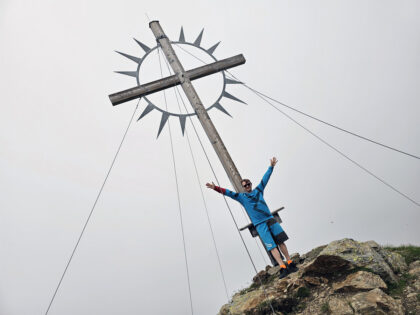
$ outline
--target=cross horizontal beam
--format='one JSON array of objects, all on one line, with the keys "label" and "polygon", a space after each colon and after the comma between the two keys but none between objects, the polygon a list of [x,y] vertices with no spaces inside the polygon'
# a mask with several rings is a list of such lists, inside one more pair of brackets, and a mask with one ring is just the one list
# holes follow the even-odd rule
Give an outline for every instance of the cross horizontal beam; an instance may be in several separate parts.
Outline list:
[{"label": "cross horizontal beam", "polygon": [[[176,86],[182,83],[178,75],[173,75],[168,77],[154,81],[116,93],[109,95],[112,105],[116,105],[163,90],[167,88]],[[243,55],[241,54],[228,58],[203,66],[190,70],[185,72],[184,76],[191,80],[193,80],[225,70],[229,69],[236,66],[244,64],[246,61]]]}]

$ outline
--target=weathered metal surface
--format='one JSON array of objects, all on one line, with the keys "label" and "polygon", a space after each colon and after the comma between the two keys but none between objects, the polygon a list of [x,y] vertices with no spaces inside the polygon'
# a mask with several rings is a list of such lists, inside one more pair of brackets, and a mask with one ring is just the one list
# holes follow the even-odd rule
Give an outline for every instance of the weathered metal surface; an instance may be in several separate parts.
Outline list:
[{"label": "weathered metal surface", "polygon": [[150,82],[142,85],[109,95],[110,101],[114,106],[134,99],[166,89],[166,88],[178,85],[180,82],[178,77],[174,75],[172,76]]},{"label": "weathered metal surface", "polygon": [[244,192],[244,189],[241,184],[241,177],[221,138],[211,120],[209,116],[189,78],[185,75],[186,73],[175,52],[168,38],[161,27],[158,21],[153,21],[149,23],[149,25],[157,40],[161,46],[167,60],[175,73],[181,81],[181,85],[197,116],[220,160],[229,178],[232,185],[237,192]]},{"label": "weathered metal surface", "polygon": [[[109,95],[111,102],[114,106],[122,103],[166,89],[180,84],[181,82],[178,75],[174,75],[157,80],[138,86],[119,92]],[[246,62],[245,57],[241,54],[236,56],[228,58],[206,65],[190,70],[184,73],[184,77],[190,80],[194,80],[243,64]],[[225,91],[223,96],[242,102]]]}]

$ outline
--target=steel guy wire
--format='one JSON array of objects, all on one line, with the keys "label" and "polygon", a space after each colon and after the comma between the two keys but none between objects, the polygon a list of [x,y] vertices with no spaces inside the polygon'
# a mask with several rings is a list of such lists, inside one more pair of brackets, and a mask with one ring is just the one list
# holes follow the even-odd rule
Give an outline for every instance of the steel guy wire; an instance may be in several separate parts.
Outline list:
[{"label": "steel guy wire", "polygon": [[[182,236],[184,252],[184,256],[185,260],[188,285],[190,301],[191,313],[194,314],[193,309],[192,296],[189,271],[187,255],[186,250],[185,237],[184,230],[182,213],[181,206],[179,189],[177,173],[176,168],[176,164],[173,146],[172,134],[169,119],[168,124],[170,138],[173,166],[175,178],[178,202],[178,206]],[[157,49],[158,55],[161,75],[163,79],[162,64],[161,66],[160,48]],[[166,110],[168,110],[166,95],[165,89],[163,92],[165,102]]]},{"label": "steel guy wire", "polygon": [[[411,198],[407,195],[403,193],[393,186],[363,166],[359,163],[352,159],[320,137],[303,125],[281,110],[265,98],[264,97],[265,94],[261,93],[245,84],[242,80],[241,82],[244,86],[253,92],[259,97],[270,105],[278,111],[301,127],[325,144],[345,158],[363,170],[367,173],[375,178],[379,181],[416,205],[420,207],[420,204]],[[413,157],[418,158],[418,157],[396,149],[381,144],[383,146],[399,152],[404,152],[403,153]],[[181,49],[202,62],[206,63],[186,50],[179,45],[178,45]],[[233,78],[239,81],[241,80],[226,70],[227,73]],[[379,144],[373,140],[370,142]],[[313,118],[312,116],[305,114],[307,116]],[[344,131],[344,129],[340,128],[338,129]],[[328,123],[328,125],[333,126],[333,125]],[[347,132],[351,134],[356,135],[350,132]],[[284,103],[278,102],[282,105]],[[322,120],[316,119],[320,122]],[[359,138],[365,138],[364,136]],[[288,107],[292,109],[289,105]]]},{"label": "steel guy wire", "polygon": [[[344,153],[335,147],[306,127],[284,112],[274,105],[260,94],[254,91],[245,84],[243,85],[252,91],[256,94],[256,95],[274,108],[288,118],[305,130],[322,142],[329,147],[338,153],[343,157],[373,177],[402,196],[416,205],[420,207],[420,204],[416,201],[393,186],[380,177],[376,175],[365,167],[359,163],[349,157]],[[237,77],[230,74],[235,78]]]},{"label": "steel guy wire", "polygon": [[[264,295],[267,295],[266,290],[262,281],[259,275],[258,276],[258,271],[254,262],[251,256],[247,246],[238,227],[236,220],[233,215],[232,211],[227,201],[226,196],[223,195],[224,200],[227,207],[229,211],[235,225],[242,242],[245,248],[251,263],[262,288],[263,288]],[[213,167],[210,161],[206,151],[199,136],[194,124],[190,116],[188,116],[201,146],[204,153],[212,171],[216,181],[219,186],[220,186],[220,184],[216,175]],[[180,97],[186,111],[188,111],[184,101],[179,91],[177,86],[175,87]],[[271,300],[267,299],[270,306],[271,310],[273,314],[277,314],[272,305]]]},{"label": "steel guy wire", "polygon": [[[248,86],[248,85],[241,81],[233,75],[227,70],[225,71],[230,74],[234,79],[238,80],[245,86],[254,92],[271,100],[300,114],[315,120],[326,125],[364,140],[383,147],[394,151],[411,157],[416,159],[420,159],[420,157],[418,156],[382,143],[371,139],[333,124],[321,119],[314,116],[306,113],[282,102],[271,97]],[[205,64],[207,63],[187,50],[183,48],[180,44],[175,44],[185,52]]]},{"label": "steel guy wire", "polygon": [[64,270],[57,286],[48,306],[47,311],[46,309],[45,315],[47,315],[50,309],[62,282],[70,264],[74,255],[83,235],[92,215],[98,201],[112,169],[119,153],[125,139],[134,117],[138,107],[140,100],[139,99],[131,117],[127,127],[114,157],[106,175],[101,187],[99,191],[85,223],[80,234],[75,246],[68,261]]},{"label": "steel guy wire", "polygon": [[[205,199],[203,190],[201,186],[201,182],[198,171],[190,140],[189,135],[187,130],[184,130],[187,138],[187,142],[189,147],[190,154],[192,158],[198,185],[199,187],[203,203],[209,226],[216,254],[222,279],[224,286],[227,299],[229,302],[229,296],[226,282],[221,262],[219,253],[216,242],[213,228],[211,222],[208,209],[206,200]],[[174,88],[174,92],[180,113],[182,113],[180,103],[178,97],[177,92]],[[165,58],[164,60],[168,69],[169,75],[173,74],[172,73],[167,60]]]}]

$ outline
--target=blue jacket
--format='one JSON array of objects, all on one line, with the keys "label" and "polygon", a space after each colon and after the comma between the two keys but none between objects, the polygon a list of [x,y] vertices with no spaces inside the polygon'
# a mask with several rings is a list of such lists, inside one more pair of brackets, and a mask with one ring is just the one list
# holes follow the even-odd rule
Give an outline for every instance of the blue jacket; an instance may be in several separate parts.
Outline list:
[{"label": "blue jacket", "polygon": [[264,222],[273,217],[263,197],[264,190],[273,171],[273,167],[271,165],[264,175],[261,181],[257,187],[249,193],[237,193],[224,188],[214,189],[233,199],[241,203],[247,212],[251,220],[254,225]]}]

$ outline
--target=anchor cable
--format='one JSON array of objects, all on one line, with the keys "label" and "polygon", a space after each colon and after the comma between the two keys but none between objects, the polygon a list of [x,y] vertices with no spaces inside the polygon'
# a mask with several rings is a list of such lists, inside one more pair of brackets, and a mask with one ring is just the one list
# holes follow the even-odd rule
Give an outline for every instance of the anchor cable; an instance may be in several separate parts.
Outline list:
[{"label": "anchor cable", "polygon": [[63,280],[66,273],[75,253],[88,224],[105,185],[113,167],[123,144],[127,134],[139,105],[140,99],[139,99],[131,117],[127,127],[113,159],[100,189],[88,216],[85,222],[81,232],[75,245],[70,257],[62,274],[58,284],[46,310],[45,315],[47,315],[51,307],[54,300]]},{"label": "anchor cable", "polygon": [[[207,161],[218,185],[220,186],[220,185],[219,181],[212,164],[206,151],[199,135],[191,116],[188,116],[189,119],[193,127],[193,129],[199,142]],[[252,264],[255,271],[258,272],[256,267],[252,258],[245,242],[239,230],[239,228],[236,220],[233,215],[233,213],[227,201],[226,196],[223,195],[224,200],[227,207],[229,211],[234,223],[239,234],[243,244],[247,252]],[[178,88],[178,86],[176,86],[176,92],[177,90],[179,96],[186,111],[188,112],[185,102]]]},{"label": "anchor cable", "polygon": [[[188,131],[185,130],[187,141],[189,148],[190,154],[192,158],[198,185],[200,190],[201,195],[205,211],[211,234],[218,262],[219,268],[223,282],[227,300],[229,300],[229,296],[225,278],[223,270],[219,253],[216,242],[213,228],[211,222],[208,209],[206,200],[205,199],[203,190],[201,186],[201,181],[199,175],[197,166],[191,144]],[[182,113],[180,103],[177,92],[174,88],[174,93],[180,113]],[[167,60],[164,58],[169,74],[169,75],[173,75],[169,65]]]},{"label": "anchor cable", "polygon": [[[264,287],[263,282],[259,274],[255,264],[240,231],[237,223],[234,217],[231,209],[227,201],[227,197],[223,195],[224,200],[227,207],[243,244],[256,274],[258,280],[259,280],[260,284],[263,289],[263,293],[267,296],[266,292],[266,288]],[[220,186],[220,184],[217,177],[213,167],[209,158],[199,135],[191,118],[191,116],[188,116],[198,140],[205,155],[213,174],[218,185]],[[178,93],[181,100],[186,111],[188,111],[182,96],[177,85],[175,88]],[[273,314],[278,314],[274,309],[273,304],[272,306],[271,300],[268,300],[269,305],[271,310]]]},{"label": "anchor cable", "polygon": [[[185,262],[187,278],[188,282],[188,286],[190,302],[191,313],[194,314],[193,308],[192,297],[189,270],[187,255],[186,250],[186,246],[184,230],[182,212],[181,206],[179,189],[175,157],[174,153],[173,142],[170,123],[168,119],[168,124],[169,130],[170,140],[172,156],[173,166],[176,184],[177,195],[178,203],[178,208],[180,220],[184,253]],[[157,50],[158,54],[160,69],[161,75],[163,79],[163,74],[159,47]],[[168,110],[166,94],[165,89],[163,92],[165,102],[166,110]]]},{"label": "anchor cable", "polygon": [[[238,232],[239,235],[242,242],[244,246],[251,263],[262,288],[263,288],[263,293],[267,296],[263,283],[258,273],[258,271],[254,262],[247,246],[241,233],[240,232],[237,222],[233,215],[232,211],[225,195],[223,195],[224,200],[227,207]],[[204,153],[217,183],[219,187],[221,185],[220,184],[210,160],[205,149],[200,137],[199,136],[194,124],[190,116],[189,115],[189,119],[192,125],[198,140]],[[278,314],[274,309],[273,304],[272,306],[271,300],[268,300],[269,305],[273,314]],[[175,87],[180,97],[185,108],[186,109],[187,109],[184,101],[178,89],[178,87]]]},{"label": "anchor cable", "polygon": [[[329,147],[335,151],[343,157],[367,173],[400,195],[415,204],[415,205],[420,207],[420,203],[419,203],[404,193],[397,189],[397,188],[390,184],[380,177],[376,175],[371,171],[353,159],[348,156],[340,150],[335,147],[306,127],[277,107],[259,93],[258,93],[246,85],[243,85],[252,91],[260,98],[270,105],[275,109],[291,120],[316,138]],[[232,77],[237,78],[229,72],[228,72]]]},{"label": "anchor cable", "polygon": [[[225,195],[223,195],[224,200],[227,207],[231,216],[242,241],[243,244],[250,259],[252,264],[255,271],[258,272],[254,262],[252,258],[245,242],[239,230],[239,228],[236,220],[233,215],[232,211]],[[211,170],[218,186],[220,186],[220,183],[216,174],[209,158],[199,135],[193,122],[190,116],[189,118],[191,123],[198,140],[203,151],[209,164]],[[181,97],[182,102],[186,109],[186,107],[185,103]],[[178,91],[177,89],[178,93],[181,93]]]},{"label": "anchor cable", "polygon": [[[326,125],[359,138],[372,143],[394,151],[411,157],[416,159],[420,159],[420,157],[415,155],[390,146],[368,138],[361,135],[345,129],[333,124],[318,118],[312,115],[310,115],[299,110],[275,99],[244,84],[246,87],[255,93],[260,95],[272,101],[290,109],[296,112],[305,116],[313,119]],[[229,72],[230,76],[232,74]]]},{"label": "anchor cable", "polygon": [[[420,159],[420,156],[415,155],[399,149],[390,146],[377,141],[371,139],[333,124],[321,119],[314,116],[306,113],[271,97],[265,94],[250,87],[230,73],[228,70],[224,70],[228,73],[235,79],[239,81],[246,87],[255,93],[265,97],[271,100],[298,113],[307,117],[315,120],[326,125],[361,139],[394,151],[411,157],[416,159]],[[187,50],[183,48],[180,44],[175,44],[185,52],[193,57],[198,60],[207,65],[207,63]]]},{"label": "anchor cable", "polygon": [[[237,80],[241,82],[243,86],[244,86],[250,90],[263,100],[285,116],[322,142],[345,158],[358,167],[400,195],[413,203],[418,206],[420,206],[420,204],[381,178],[363,166],[359,163],[352,159],[319,136],[287,114],[269,101],[264,97],[265,95],[250,87],[235,76],[227,70],[226,71],[232,78]],[[190,55],[204,63],[204,61],[194,55],[183,48],[178,44],[176,45]],[[416,156],[393,148],[392,150],[400,152],[415,158],[420,158]],[[384,147],[391,148],[391,147],[384,145]],[[284,104],[278,101],[276,101],[280,104]],[[342,127],[338,130],[344,130]],[[371,142],[376,143],[373,139]],[[333,126],[331,123],[327,125]],[[350,134],[354,133],[349,132]],[[309,117],[311,116],[307,115]]]}]

